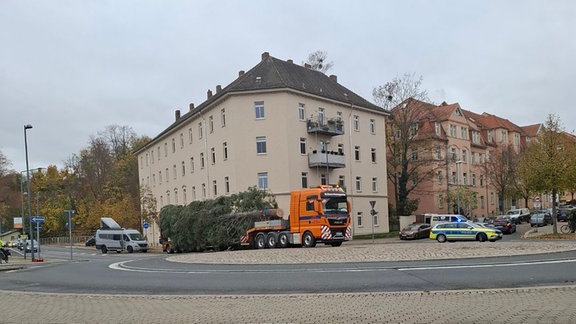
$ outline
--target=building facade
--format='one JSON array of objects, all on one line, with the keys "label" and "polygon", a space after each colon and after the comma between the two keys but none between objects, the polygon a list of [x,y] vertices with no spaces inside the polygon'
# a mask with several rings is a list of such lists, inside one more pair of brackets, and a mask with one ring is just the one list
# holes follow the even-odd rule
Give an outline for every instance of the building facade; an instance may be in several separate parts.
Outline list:
[{"label": "building facade", "polygon": [[[224,88],[217,86],[214,94],[208,90],[206,101],[196,108],[191,104],[188,112],[182,115],[177,109],[174,122],[137,152],[140,186],[154,197],[158,211],[164,206],[172,204],[184,205],[194,201],[234,194],[253,186],[270,191],[283,211],[289,211],[290,191],[322,184],[338,184],[346,190],[352,203],[353,235],[388,231],[388,198],[386,178],[385,122],[387,113],[338,83],[336,76],[327,76],[320,72],[263,53],[260,63],[247,72],[240,71],[237,79]],[[157,226],[149,226],[147,237],[158,237]],[[377,215],[372,218],[370,201],[376,201]]]}]

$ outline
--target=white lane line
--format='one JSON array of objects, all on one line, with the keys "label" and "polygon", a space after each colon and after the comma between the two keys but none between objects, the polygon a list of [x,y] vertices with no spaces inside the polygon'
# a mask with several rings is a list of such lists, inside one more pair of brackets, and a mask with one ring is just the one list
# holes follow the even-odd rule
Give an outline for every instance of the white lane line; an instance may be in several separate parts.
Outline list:
[{"label": "white lane line", "polygon": [[511,263],[491,264],[469,265],[447,266],[420,267],[406,268],[398,268],[397,271],[410,271],[433,270],[460,269],[473,268],[481,268],[504,267],[521,266],[550,264],[571,263],[576,262],[576,259],[570,259],[568,260],[559,260],[539,261],[525,262]]}]

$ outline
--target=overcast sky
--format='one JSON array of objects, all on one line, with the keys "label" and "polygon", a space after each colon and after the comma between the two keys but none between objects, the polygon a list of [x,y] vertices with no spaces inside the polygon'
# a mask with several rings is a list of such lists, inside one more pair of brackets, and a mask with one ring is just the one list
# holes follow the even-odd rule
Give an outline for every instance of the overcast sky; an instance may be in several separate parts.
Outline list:
[{"label": "overcast sky", "polygon": [[30,168],[62,165],[73,154],[88,146],[89,138],[111,125],[130,126],[139,135],[155,136],[173,122],[176,108],[186,112],[190,103],[201,104],[206,98],[206,91],[219,84],[224,87],[236,78],[240,70],[248,70],[259,62],[261,53],[267,51],[276,58],[302,63],[310,52],[324,50],[335,66],[327,73],[338,75],[338,82],[372,102],[373,88],[405,73],[421,76],[433,102],[457,102],[465,109],[478,113],[487,112],[507,119],[520,126],[543,122],[548,114],[556,114],[568,132],[576,130],[576,110],[572,102],[576,86],[576,1],[471,1],[337,1],[249,1],[208,1],[84,0],[54,1],[0,0],[0,150],[12,163],[11,169],[26,170],[23,124],[34,125],[27,133]]}]

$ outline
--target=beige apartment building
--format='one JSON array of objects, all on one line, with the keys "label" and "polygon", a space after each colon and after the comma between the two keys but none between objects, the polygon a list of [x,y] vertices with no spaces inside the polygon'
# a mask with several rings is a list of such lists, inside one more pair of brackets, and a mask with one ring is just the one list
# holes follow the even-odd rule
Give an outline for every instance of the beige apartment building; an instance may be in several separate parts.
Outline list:
[{"label": "beige apartment building", "polygon": [[[141,187],[150,191],[156,201],[158,211],[164,206],[171,204],[184,205],[196,200],[202,200],[241,192],[252,186],[271,192],[288,217],[290,190],[325,184],[339,184],[346,190],[352,203],[353,235],[388,232],[388,198],[386,176],[386,162],[385,123],[387,112],[364,99],[337,82],[336,75],[329,76],[304,66],[275,58],[264,52],[259,63],[247,72],[240,71],[237,78],[226,87],[216,86],[215,92],[208,90],[206,101],[196,107],[192,103],[186,114],[176,110],[174,122],[137,152],[139,176]],[[148,237],[158,237],[157,224],[148,229]],[[370,201],[376,201],[377,215],[372,218]]]},{"label": "beige apartment building", "polygon": [[[424,168],[428,169],[419,173],[431,175],[412,190],[410,198],[419,200],[418,208],[413,214],[420,215],[427,213],[457,213],[458,209],[456,201],[447,197],[455,197],[457,190],[471,190],[476,198],[474,203],[464,201],[460,202],[461,211],[472,218],[494,216],[506,211],[513,206],[518,208],[525,207],[525,202],[521,200],[500,201],[497,190],[492,184],[490,170],[487,166],[495,149],[502,145],[510,145],[518,152],[525,141],[524,132],[521,128],[507,120],[487,113],[478,114],[462,109],[458,103],[434,105],[410,98],[405,106],[393,109],[413,109],[411,115],[417,117],[412,121],[419,136],[423,141],[418,150],[427,152],[423,154],[411,153],[414,159],[427,159]],[[394,201],[395,190],[389,183],[390,200]]]}]

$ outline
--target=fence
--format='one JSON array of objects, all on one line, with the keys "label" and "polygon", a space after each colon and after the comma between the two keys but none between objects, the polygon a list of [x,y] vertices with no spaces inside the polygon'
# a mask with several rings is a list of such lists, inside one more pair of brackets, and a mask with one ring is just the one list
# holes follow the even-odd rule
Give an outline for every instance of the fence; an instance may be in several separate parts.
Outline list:
[{"label": "fence", "polygon": [[[40,238],[40,244],[43,245],[70,245],[70,237],[68,236],[64,236],[60,237],[54,237]],[[87,240],[93,236],[88,236],[84,235],[82,236],[72,236],[72,244],[74,245],[79,244],[84,245]]]}]

